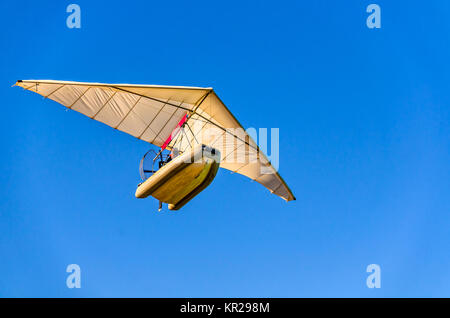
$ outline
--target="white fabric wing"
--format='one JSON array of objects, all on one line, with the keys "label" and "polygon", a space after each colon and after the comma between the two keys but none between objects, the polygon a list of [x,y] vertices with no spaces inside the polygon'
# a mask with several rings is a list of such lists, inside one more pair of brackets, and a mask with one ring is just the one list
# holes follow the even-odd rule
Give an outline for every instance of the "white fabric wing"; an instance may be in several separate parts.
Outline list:
[{"label": "white fabric wing", "polygon": [[179,133],[168,145],[169,149],[175,147],[182,152],[190,148],[196,143],[200,142],[217,148],[222,152],[221,167],[246,176],[262,184],[273,193],[288,201],[296,199],[284,181],[267,159],[250,136],[245,132],[240,124],[211,88],[146,85],[89,83],[45,80],[19,80],[16,85],[39,94],[87,116],[159,147],[163,145],[181,119],[188,113],[188,132]]}]

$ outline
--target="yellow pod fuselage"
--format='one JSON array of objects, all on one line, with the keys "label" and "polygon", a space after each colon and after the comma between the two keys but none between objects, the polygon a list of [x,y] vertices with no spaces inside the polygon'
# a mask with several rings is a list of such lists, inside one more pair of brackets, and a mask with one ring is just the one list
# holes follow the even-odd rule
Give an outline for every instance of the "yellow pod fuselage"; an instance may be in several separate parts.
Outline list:
[{"label": "yellow pod fuselage", "polygon": [[137,198],[145,198],[151,195],[158,200],[162,202],[167,203],[170,210],[178,210],[202,191],[212,182],[218,170],[220,163],[220,152],[213,148],[203,145],[198,145],[191,150],[186,152],[170,161],[162,167],[144,182],[138,186],[135,194]]}]

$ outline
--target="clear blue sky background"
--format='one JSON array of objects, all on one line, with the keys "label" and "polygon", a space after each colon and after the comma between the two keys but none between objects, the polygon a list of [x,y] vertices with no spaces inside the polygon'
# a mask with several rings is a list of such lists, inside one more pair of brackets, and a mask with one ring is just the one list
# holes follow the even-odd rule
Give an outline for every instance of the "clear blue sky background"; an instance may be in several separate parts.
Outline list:
[{"label": "clear blue sky background", "polygon": [[[446,1],[377,1],[382,10],[382,30],[371,30],[366,27],[368,1],[106,1],[80,1],[83,27],[78,30],[66,28],[68,1],[2,1],[0,5],[0,81],[1,105],[0,128],[0,296],[80,297],[232,297],[383,297],[450,296],[450,218],[449,214],[450,108],[450,3]],[[221,170],[212,185],[179,212],[156,213],[157,201],[134,199],[134,192],[139,179],[138,162],[149,146],[143,142],[19,88],[9,87],[18,79],[49,79],[122,83],[212,86],[245,127],[280,127],[281,173],[298,199],[288,204],[249,179]],[[66,265],[78,263],[82,271],[82,289],[66,288]],[[381,265],[381,289],[366,288],[366,266],[373,263]]]}]

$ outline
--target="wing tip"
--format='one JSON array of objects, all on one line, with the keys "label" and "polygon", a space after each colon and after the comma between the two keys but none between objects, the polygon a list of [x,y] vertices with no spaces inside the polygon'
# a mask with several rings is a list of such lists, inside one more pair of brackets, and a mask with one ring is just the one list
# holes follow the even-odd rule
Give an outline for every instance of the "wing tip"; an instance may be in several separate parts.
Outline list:
[{"label": "wing tip", "polygon": [[296,201],[296,198],[293,196],[286,198],[282,198],[285,199],[286,202],[295,201]]},{"label": "wing tip", "polygon": [[22,83],[24,81],[22,80],[18,80],[10,87],[19,86],[19,83]]}]

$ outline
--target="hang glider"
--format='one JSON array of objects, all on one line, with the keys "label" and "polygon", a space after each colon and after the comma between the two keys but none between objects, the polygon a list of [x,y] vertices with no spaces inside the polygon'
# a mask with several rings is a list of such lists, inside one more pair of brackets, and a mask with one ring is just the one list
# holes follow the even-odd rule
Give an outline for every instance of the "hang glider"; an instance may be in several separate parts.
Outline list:
[{"label": "hang glider", "polygon": [[[245,176],[261,184],[271,192],[287,201],[295,200],[293,193],[263,153],[259,149],[254,140],[244,131],[242,126],[216,94],[212,88],[172,86],[92,83],[46,80],[18,80],[15,85],[36,93],[60,103],[66,107],[156,146],[170,150],[177,149],[181,154],[192,150],[199,142],[210,147],[217,147],[222,149],[222,159],[219,166]],[[181,133],[175,129],[185,125],[189,126],[188,133]],[[226,160],[237,156],[238,160]]]}]

